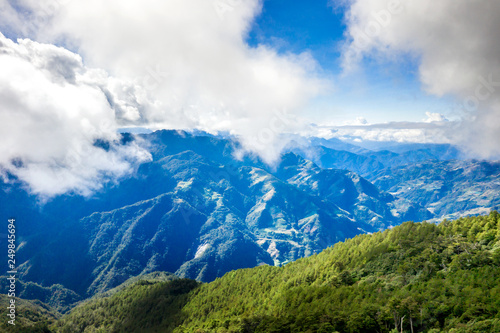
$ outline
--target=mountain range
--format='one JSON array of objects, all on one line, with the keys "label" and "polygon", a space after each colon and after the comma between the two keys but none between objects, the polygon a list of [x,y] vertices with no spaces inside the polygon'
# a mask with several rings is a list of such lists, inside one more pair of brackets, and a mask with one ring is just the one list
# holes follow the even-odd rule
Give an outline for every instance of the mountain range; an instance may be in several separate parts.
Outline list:
[{"label": "mountain range", "polygon": [[[148,147],[153,157],[152,161],[141,165],[133,176],[118,182],[105,183],[102,190],[87,198],[72,194],[63,195],[43,203],[14,179],[3,183],[0,192],[1,212],[16,212],[19,236],[17,254],[21,281],[32,288],[24,293],[34,299],[50,290],[59,290],[56,296],[42,298],[49,304],[63,311],[82,299],[106,292],[133,277],[159,271],[173,272],[180,277],[210,282],[232,270],[266,265],[280,266],[317,253],[336,243],[357,235],[389,229],[406,221],[436,220],[486,212],[498,206],[497,192],[500,181],[500,164],[495,162],[467,160],[462,159],[457,149],[447,145],[405,146],[393,150],[369,150],[336,140],[307,139],[309,146],[299,145],[284,152],[279,163],[270,166],[252,154],[236,157],[241,148],[234,139],[201,133],[190,133],[179,131],[160,131],[140,136],[140,142]],[[123,145],[137,139],[137,135],[123,134]]]},{"label": "mountain range", "polygon": [[[201,283],[160,272],[155,272],[132,278],[117,287],[83,302],[62,316],[52,308],[37,301],[18,300],[18,308],[20,320],[15,329],[7,324],[7,318],[0,319],[0,329],[9,332],[79,333],[92,332],[172,332],[176,333],[215,332],[253,333],[262,332],[286,332],[393,333],[402,332],[455,333],[498,332],[500,328],[498,296],[500,292],[500,214],[494,210],[488,215],[443,222],[439,224],[406,222],[389,230],[368,235],[363,234],[336,244],[316,255],[300,259],[281,267],[268,265],[232,271],[210,283]],[[6,296],[0,296],[0,304],[6,305]]]}]

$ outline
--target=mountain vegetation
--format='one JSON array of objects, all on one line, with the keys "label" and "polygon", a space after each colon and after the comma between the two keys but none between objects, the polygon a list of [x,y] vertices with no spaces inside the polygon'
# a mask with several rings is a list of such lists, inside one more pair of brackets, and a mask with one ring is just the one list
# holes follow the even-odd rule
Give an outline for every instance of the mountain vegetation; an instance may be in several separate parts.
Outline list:
[{"label": "mountain vegetation", "polygon": [[[18,279],[16,282],[16,296],[22,299],[31,300],[37,300],[47,305],[61,313],[64,313],[71,309],[75,304],[83,300],[81,296],[59,284],[56,284],[49,287],[45,287],[39,284],[30,281],[26,282]],[[10,283],[8,279],[7,281],[8,276],[0,276],[0,286],[1,290],[8,290]]]},{"label": "mountain vegetation", "polygon": [[280,267],[267,266],[232,271],[210,283],[200,284],[192,280],[180,279],[167,282],[141,282],[131,285],[108,297],[93,299],[78,306],[50,328],[56,332],[305,332],[499,332],[500,326],[500,214],[495,211],[485,216],[462,218],[452,222],[446,220],[439,224],[407,222],[390,230],[358,236],[336,244],[320,253]]},{"label": "mountain vegetation", "polygon": [[[11,333],[50,333],[49,325],[51,325],[60,317],[60,313],[55,309],[39,301],[30,301],[19,298],[15,298],[15,325],[7,323],[13,319],[7,315],[7,311],[3,310],[0,319],[0,332]],[[6,295],[0,294],[0,308],[5,309],[10,305],[11,298]]]},{"label": "mountain vegetation", "polygon": [[[347,170],[323,169],[293,153],[284,154],[281,164],[273,168],[251,155],[238,160],[233,156],[239,148],[234,141],[206,135],[196,135],[172,131],[160,131],[144,136],[154,160],[140,166],[135,176],[114,184],[105,184],[103,189],[90,198],[68,195],[55,198],[38,207],[36,198],[31,197],[13,182],[3,185],[0,196],[18,212],[19,243],[24,245],[18,249],[21,280],[50,288],[54,285],[61,285],[85,299],[119,285],[131,277],[156,271],[168,271],[182,277],[208,282],[234,269],[253,267],[263,264],[278,266],[321,251],[337,242],[364,232],[373,232],[411,220],[423,220],[433,216],[424,207],[397,198],[380,190],[364,178]],[[135,138],[124,135],[124,142]],[[58,262],[66,268],[62,273],[59,267]]]},{"label": "mountain vegetation", "polygon": [[[455,219],[465,215],[487,214],[490,210],[499,206],[500,164],[495,162],[464,160],[440,160],[459,157],[458,151],[449,145],[398,145],[391,150],[370,150],[337,140],[310,139],[309,145],[287,151],[277,165],[269,166],[252,154],[238,155],[242,148],[232,138],[179,131],[160,131],[149,134],[139,135],[123,134],[123,144],[134,141],[145,146],[152,154],[152,161],[140,165],[133,176],[114,182],[103,183],[102,189],[89,197],[69,194],[50,199],[33,196],[19,182],[7,175],[0,185],[0,201],[8,212],[16,212],[17,243],[16,260],[19,265],[18,296],[24,299],[41,301],[64,314],[79,302],[97,295],[101,296],[132,278],[160,271],[201,282],[211,282],[233,270],[262,266],[281,267],[302,258],[317,254],[337,243],[361,234],[372,233],[392,228],[406,221],[440,221],[444,217]],[[6,283],[0,281],[0,289],[5,293]],[[105,141],[96,146],[107,149]],[[0,236],[0,246],[6,245]]]}]

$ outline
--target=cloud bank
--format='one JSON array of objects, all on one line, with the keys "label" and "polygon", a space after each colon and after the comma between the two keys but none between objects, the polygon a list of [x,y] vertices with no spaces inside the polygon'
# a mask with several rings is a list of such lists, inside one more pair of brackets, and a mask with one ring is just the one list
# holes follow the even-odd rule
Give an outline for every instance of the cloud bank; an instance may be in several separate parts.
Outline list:
[{"label": "cloud bank", "polygon": [[[2,135],[0,146],[0,171],[5,180],[12,174],[28,184],[33,192],[45,196],[50,196],[70,192],[87,195],[101,187],[104,178],[111,179],[123,176],[132,171],[135,163],[146,161],[150,155],[135,144],[119,145],[118,140],[115,112],[109,105],[104,91],[109,91],[98,81],[112,81],[101,72],[95,72],[84,67],[80,56],[52,45],[41,44],[28,40],[20,40],[17,44],[0,34],[0,131]],[[110,148],[107,152],[94,143],[99,142],[110,142]]]},{"label": "cloud bank", "polygon": [[[17,44],[1,39],[11,49],[18,49],[17,54],[26,53],[27,45],[37,45],[33,55],[22,60],[20,55],[2,57],[0,66],[9,67],[14,61],[17,67],[10,71],[24,73],[15,87],[5,82],[1,91],[3,105],[8,101],[17,108],[3,114],[10,124],[15,123],[18,138],[23,133],[33,141],[27,147],[53,141],[68,142],[68,146],[40,150],[27,175],[9,165],[15,156],[7,156],[0,164],[30,184],[37,192],[58,193],[71,188],[86,192],[96,186],[96,176],[101,170],[123,174],[128,166],[120,163],[121,152],[109,156],[91,145],[93,139],[100,136],[115,141],[114,130],[119,127],[145,126],[150,128],[201,129],[211,132],[228,131],[239,138],[245,148],[258,154],[270,164],[276,161],[285,143],[279,133],[303,126],[295,119],[309,100],[324,91],[329,84],[318,76],[318,65],[309,54],[279,54],[274,49],[264,46],[252,48],[246,44],[245,37],[254,18],[261,10],[261,1],[219,0],[174,0],[161,2],[156,0],[91,0],[87,1],[67,0],[21,0],[15,3],[1,0],[0,28],[45,44],[39,44],[26,39]],[[75,148],[81,158],[70,166],[52,160],[56,155],[61,158]],[[47,185],[57,177],[64,177],[68,168],[72,179],[67,185],[52,189]],[[143,159],[142,152],[134,151],[127,155]],[[23,150],[20,143],[11,149],[13,154]],[[48,44],[60,45],[75,52],[53,47]],[[31,104],[20,103],[27,95]],[[89,149],[84,158],[81,145]],[[38,151],[38,147],[31,147],[25,151]],[[43,123],[36,123],[38,118],[46,118]],[[40,80],[34,86],[33,76]],[[63,54],[54,57],[50,53]],[[108,128],[102,129],[103,121]]]},{"label": "cloud bank", "polygon": [[461,115],[464,119],[459,129],[455,129],[447,134],[453,141],[467,146],[471,152],[483,157],[496,156],[500,155],[500,120],[500,56],[500,45],[498,41],[498,31],[500,31],[500,5],[499,1],[481,0],[474,1],[460,0],[442,0],[438,1],[424,0],[348,0],[347,4],[349,8],[346,17],[348,41],[344,51],[343,66],[348,71],[354,70],[364,57],[381,58],[393,60],[408,58],[419,63],[419,76],[425,90],[437,96],[452,95],[457,98],[456,113]]},{"label": "cloud bank", "polygon": [[115,77],[129,79],[146,92],[142,97],[135,122],[129,121],[128,125],[147,125],[153,128],[196,128],[211,131],[228,131],[240,137],[245,147],[258,153],[271,163],[277,158],[279,149],[270,153],[268,147],[281,145],[276,134],[269,141],[260,139],[263,129],[271,129],[276,114],[291,114],[287,129],[298,124],[292,120],[308,102],[326,88],[327,82],[318,76],[318,66],[310,54],[278,54],[276,50],[265,46],[254,48],[248,46],[245,39],[252,22],[261,9],[261,2],[257,0],[189,0],[156,1],[116,0],[65,1],[57,6],[53,6],[55,0],[32,1],[22,0],[19,5],[27,14],[18,14],[36,17],[30,21],[38,23],[17,25],[17,30],[30,33],[32,38],[50,43],[60,43],[77,50],[89,66],[105,69]]},{"label": "cloud bank", "polygon": [[379,141],[388,142],[411,143],[444,143],[453,144],[447,133],[453,128],[457,129],[460,125],[455,122],[437,121],[428,121],[424,122],[395,122],[365,125],[360,126],[352,125],[322,128],[322,136],[326,138],[335,137],[341,139],[350,140],[355,139],[359,141]]}]

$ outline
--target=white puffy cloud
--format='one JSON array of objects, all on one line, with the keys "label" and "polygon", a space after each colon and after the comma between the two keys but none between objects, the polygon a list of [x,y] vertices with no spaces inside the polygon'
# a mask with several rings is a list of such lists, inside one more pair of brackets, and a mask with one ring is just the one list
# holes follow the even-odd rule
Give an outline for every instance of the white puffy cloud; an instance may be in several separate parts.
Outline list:
[{"label": "white puffy cloud", "polygon": [[33,24],[19,25],[17,31],[31,31],[33,38],[52,43],[61,43],[78,50],[87,64],[93,67],[106,69],[113,77],[130,80],[145,91],[140,106],[130,110],[117,105],[124,114],[131,114],[130,120],[134,120],[134,113],[138,124],[155,128],[195,128],[211,131],[224,130],[238,136],[245,147],[258,153],[271,164],[279,157],[280,138],[274,126],[276,114],[291,113],[290,126],[278,126],[282,131],[293,130],[297,124],[293,119],[311,99],[323,91],[328,83],[317,76],[317,64],[309,54],[278,54],[276,50],[266,46],[249,47],[244,40],[254,18],[261,10],[261,0],[172,0],[166,1],[106,0],[69,1],[43,0],[39,1],[21,0],[19,5],[40,24],[34,29]]},{"label": "white puffy cloud", "polygon": [[[279,133],[293,130],[301,126],[295,119],[307,101],[322,92],[329,83],[316,75],[318,65],[309,54],[279,54],[272,48],[263,46],[252,48],[246,44],[245,37],[254,18],[261,11],[261,2],[257,0],[192,0],[146,1],[126,0],[22,0],[16,1],[0,0],[0,31],[29,38],[19,41],[19,45],[2,37],[0,101],[4,107],[0,116],[2,124],[10,124],[9,139],[0,141],[1,167],[27,182],[35,192],[51,195],[72,191],[88,194],[98,187],[100,177],[104,174],[123,175],[130,171],[131,165],[123,158],[141,160],[148,157],[138,147],[115,147],[108,152],[93,146],[94,139],[117,140],[116,129],[120,127],[135,127],[189,129],[195,128],[210,131],[229,131],[239,138],[246,149],[257,153],[269,163],[276,162],[285,143]],[[17,167],[11,162],[21,160],[23,167]],[[7,80],[8,76],[15,76],[17,81]]]},{"label": "white puffy cloud", "polygon": [[409,57],[419,63],[419,76],[425,90],[437,96],[452,95],[457,98],[458,104],[455,113],[465,118],[459,131],[447,133],[453,141],[467,145],[480,156],[486,157],[500,154],[500,148],[498,144],[500,137],[500,110],[499,106],[500,90],[500,77],[498,33],[500,29],[500,2],[487,0],[442,0],[438,1],[426,0],[347,0],[349,8],[346,18],[348,41],[345,48],[343,62],[345,70],[352,70],[365,57],[384,57],[393,60]]},{"label": "white puffy cloud", "polygon": [[[99,84],[95,72],[84,67],[80,56],[61,48],[50,45],[37,43],[27,39],[14,42],[0,34],[0,122],[2,137],[0,145],[0,171],[6,179],[10,173],[27,183],[33,192],[45,196],[51,196],[68,192],[73,192],[86,195],[100,188],[104,176],[118,177],[126,175],[133,169],[135,163],[149,159],[148,153],[135,145],[118,145],[117,124],[115,112],[110,106],[105,93],[106,87]],[[94,144],[98,141],[110,143],[110,150],[106,151]],[[100,73],[101,78],[105,78],[105,73]]]}]

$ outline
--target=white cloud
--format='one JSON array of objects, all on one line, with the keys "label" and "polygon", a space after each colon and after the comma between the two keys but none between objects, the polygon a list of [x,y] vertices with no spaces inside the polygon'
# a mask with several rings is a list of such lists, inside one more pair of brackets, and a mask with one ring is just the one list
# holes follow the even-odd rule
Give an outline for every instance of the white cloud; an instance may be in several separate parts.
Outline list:
[{"label": "white cloud", "polygon": [[349,42],[346,46],[344,54],[344,67],[348,70],[353,69],[364,56],[387,57],[391,59],[400,59],[408,56],[419,61],[419,76],[425,90],[437,96],[452,95],[456,96],[460,104],[455,112],[466,117],[458,133],[448,133],[454,141],[468,146],[478,154],[485,157],[499,154],[500,124],[499,118],[500,78],[498,31],[500,31],[500,2],[487,0],[468,1],[464,0],[442,0],[438,1],[424,0],[349,0],[350,9],[347,16]]},{"label": "white cloud", "polygon": [[[148,158],[147,153],[135,145],[120,146],[115,143],[120,139],[116,133],[117,124],[114,110],[110,106],[101,86],[91,77],[96,75],[82,65],[82,60],[79,56],[64,49],[27,40],[20,40],[16,43],[0,35],[0,129],[2,136],[0,147],[0,168],[5,178],[8,172],[26,182],[34,193],[51,196],[67,192],[74,192],[86,195],[99,188],[104,175],[119,177],[126,174],[132,170],[134,161],[142,161]],[[94,145],[97,140],[109,141],[111,145],[109,152]]]},{"label": "white cloud", "polygon": [[[4,152],[0,164],[7,170],[28,182],[34,191],[51,195],[71,190],[87,194],[97,187],[100,174],[110,173],[120,176],[129,171],[131,166],[122,159],[124,155],[140,159],[146,158],[138,147],[115,147],[116,151],[106,152],[91,145],[99,137],[112,141],[117,139],[115,131],[118,127],[139,126],[153,128],[197,128],[213,132],[218,130],[229,131],[240,138],[245,148],[258,153],[270,164],[276,161],[284,143],[279,134],[301,126],[295,119],[302,107],[329,84],[315,75],[317,64],[309,54],[281,54],[269,47],[250,48],[244,40],[254,18],[261,11],[261,2],[257,0],[194,0],[146,1],[126,0],[22,0],[16,1],[0,0],[0,31],[6,31],[38,41],[21,40],[19,46],[2,37],[0,99],[5,108],[0,115],[3,124],[12,124],[8,140],[2,140],[0,150]],[[24,168],[16,168],[11,161],[18,157],[24,162]],[[17,81],[7,80],[9,75],[15,76]],[[56,47],[51,44],[63,45],[66,49]]]},{"label": "white cloud", "polygon": [[334,137],[347,140],[358,139],[354,141],[378,141],[408,143],[452,143],[448,133],[455,131],[458,123],[445,121],[434,121],[432,122],[395,122],[375,124],[355,125],[324,127],[322,129],[321,135],[315,134],[325,138],[330,138]]},{"label": "white cloud", "polygon": [[427,118],[423,120],[423,121],[427,123],[438,122],[445,122],[449,120],[443,115],[439,113],[436,113],[426,112],[426,116]]},{"label": "white cloud", "polygon": [[[308,102],[326,88],[327,82],[316,75],[317,64],[309,54],[278,54],[276,50],[265,46],[250,48],[244,40],[254,18],[261,11],[261,0],[223,0],[178,0],[162,1],[110,0],[66,1],[61,5],[53,7],[54,0],[33,1],[23,0],[19,3],[42,23],[32,31],[35,39],[53,43],[61,42],[78,50],[87,64],[97,68],[103,68],[115,77],[131,80],[148,92],[142,99],[148,103],[129,110],[118,105],[124,114],[130,114],[129,120],[136,120],[142,125],[148,124],[151,128],[197,128],[209,131],[219,130],[230,131],[241,138],[242,143],[249,149],[255,151],[271,163],[279,157],[279,148],[270,153],[269,146],[279,146],[278,135],[273,135],[272,140],[263,144],[259,138],[263,130],[272,130],[275,114],[286,112],[296,116]],[[28,31],[30,27],[20,24],[17,31]],[[282,130],[291,129],[283,126]],[[53,10],[47,10],[52,5]]]}]

